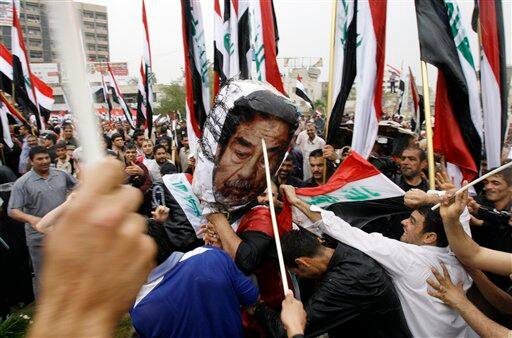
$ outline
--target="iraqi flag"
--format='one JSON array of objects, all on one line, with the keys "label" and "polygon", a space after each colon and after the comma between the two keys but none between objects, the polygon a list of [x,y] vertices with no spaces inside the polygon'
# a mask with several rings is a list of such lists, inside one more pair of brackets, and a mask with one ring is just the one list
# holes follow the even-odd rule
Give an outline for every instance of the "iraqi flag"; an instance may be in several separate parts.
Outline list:
[{"label": "iraqi flag", "polygon": [[152,71],[152,65],[150,43],[148,25],[144,0],[142,0],[142,20],[144,33],[143,36],[143,50],[142,59],[139,71],[138,91],[137,98],[137,122],[138,126],[144,126],[148,131],[148,136],[151,137],[153,124],[153,93],[150,78]]},{"label": "iraqi flag", "polygon": [[387,1],[364,2],[354,1],[338,2],[336,9],[336,21],[334,54],[333,91],[335,99],[329,119],[327,139],[327,143],[337,146],[338,131],[342,120],[347,99],[356,78],[357,93],[352,148],[367,157],[371,151],[377,135],[379,121],[382,114],[381,102],[382,98],[382,81],[384,72],[385,36]]},{"label": "iraqi flag", "polygon": [[226,81],[239,75],[238,31],[238,27],[237,10],[238,0],[224,0],[224,12],[222,16],[220,9],[219,0],[215,0],[214,7],[215,17],[214,28],[215,32],[214,49],[214,69],[216,72],[214,91],[215,96],[220,86],[224,85]]},{"label": "iraqi flag", "polygon": [[[352,152],[343,162],[326,184],[318,187],[296,189],[297,196],[306,203],[330,210],[354,226],[362,228],[372,221],[384,217],[410,214],[411,210],[405,206],[403,201],[404,191],[357,153]],[[300,211],[285,201],[282,212],[279,217],[284,226],[288,226],[292,221],[299,226],[307,228],[312,225],[311,221]]]},{"label": "iraqi flag", "polygon": [[480,29],[482,49],[480,66],[482,99],[485,136],[485,148],[488,168],[500,167],[501,163],[501,151],[507,125],[507,100],[505,40],[504,33],[502,4],[501,0],[478,0]]},{"label": "iraqi flag", "polygon": [[253,40],[255,64],[256,63],[257,80],[261,81],[265,81],[269,83],[282,93],[285,93],[279,68],[277,62],[277,48],[278,34],[274,8],[272,0],[257,0],[249,2],[252,10],[254,26],[253,27],[254,31]]},{"label": "iraqi flag", "polygon": [[192,153],[196,153],[199,136],[201,137],[206,116],[210,109],[210,99],[208,70],[209,62],[207,56],[204,38],[204,27],[200,1],[181,0],[182,10],[182,27],[184,48],[185,68],[187,130],[190,148]]},{"label": "iraqi flag", "polygon": [[10,120],[14,122],[11,123],[29,125],[28,121],[25,119],[23,115],[12,106],[11,102],[10,102],[6,99],[4,95],[0,95],[0,105],[8,109],[6,110],[9,121]]},{"label": "iraqi flag", "polygon": [[356,82],[356,87],[357,97],[355,111],[352,143],[351,148],[367,159],[374,145],[378,131],[378,124],[382,114],[382,92],[383,88],[382,84],[384,71],[387,1],[382,1],[365,1],[357,2],[357,39],[359,40],[356,52],[356,65],[357,69]]},{"label": "iraqi flag", "polygon": [[163,204],[172,211],[164,225],[165,231],[173,247],[178,251],[187,251],[186,249],[198,240],[197,234],[201,226],[204,222],[202,214],[202,208],[199,200],[194,194],[192,190],[192,178],[191,174],[180,173],[176,174],[170,174],[162,176],[164,189],[164,199]]},{"label": "iraqi flag", "polygon": [[114,75],[109,63],[107,63],[107,72],[109,79],[110,84],[113,89],[113,97],[114,101],[118,103],[121,107],[127,121],[132,129],[135,129],[135,125],[131,111],[128,106],[121,91],[120,91]]},{"label": "iraqi flag", "polygon": [[23,34],[17,13],[16,6],[12,6],[13,14],[13,23],[11,31],[12,47],[13,80],[16,87],[22,90],[15,92],[15,97],[18,101],[35,115],[38,129],[44,130],[44,122],[41,116],[36,94],[32,72],[31,73],[29,59],[27,55]]},{"label": "iraqi flag", "polygon": [[106,105],[107,113],[108,113],[109,121],[113,120],[112,119],[111,112],[112,114],[112,103],[109,96],[109,91],[105,82],[103,69],[102,68],[101,76],[102,86],[101,90],[103,95],[103,99]]},{"label": "iraqi flag", "polygon": [[[461,16],[456,2],[445,0],[428,1],[422,0],[415,0],[421,56],[422,60],[439,68],[436,92],[435,111],[434,150],[445,157],[450,176],[472,180],[478,175],[482,146],[482,121],[474,63],[469,44],[469,40],[461,23]],[[457,178],[456,183],[460,184]]]},{"label": "iraqi flag", "polygon": [[[35,88],[35,93],[41,114],[46,120],[53,109],[54,98],[53,93],[53,89],[35,75],[33,73],[31,77]],[[13,57],[9,50],[2,44],[0,44],[0,74],[1,90],[6,93],[12,95],[13,75]],[[25,98],[25,102],[27,102],[26,95],[24,95],[25,87],[16,86],[15,92]]]},{"label": "iraqi flag", "polygon": [[357,33],[357,1],[347,1],[340,3],[338,2],[336,8],[336,19],[334,49],[333,91],[334,103],[329,119],[327,138],[326,142],[339,149],[342,145],[337,143],[337,135],[344,113],[345,105],[354,82],[356,74],[356,49],[358,44]]},{"label": "iraqi flag", "polygon": [[0,90],[7,93],[12,94],[12,54],[4,45],[0,43]]},{"label": "iraqi flag", "polygon": [[295,93],[298,96],[310,104],[311,108],[314,109],[314,106],[312,101],[309,97],[306,92],[306,90],[301,80],[303,79],[298,75],[296,80]]}]

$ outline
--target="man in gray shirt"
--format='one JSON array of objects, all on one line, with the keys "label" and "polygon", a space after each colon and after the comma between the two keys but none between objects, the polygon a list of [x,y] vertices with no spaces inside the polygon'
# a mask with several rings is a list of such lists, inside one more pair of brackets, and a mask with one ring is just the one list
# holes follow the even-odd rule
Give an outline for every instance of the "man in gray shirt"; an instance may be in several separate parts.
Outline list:
[{"label": "man in gray shirt", "polygon": [[35,230],[37,224],[43,216],[57,207],[65,201],[68,194],[76,183],[76,179],[65,172],[54,168],[50,168],[50,156],[47,149],[43,147],[37,146],[29,150],[29,159],[32,169],[17,180],[12,189],[8,207],[8,215],[14,219],[25,223],[26,240],[31,258],[35,276],[34,283],[34,293],[37,295],[39,277],[41,269],[42,253],[42,246],[43,234]]}]

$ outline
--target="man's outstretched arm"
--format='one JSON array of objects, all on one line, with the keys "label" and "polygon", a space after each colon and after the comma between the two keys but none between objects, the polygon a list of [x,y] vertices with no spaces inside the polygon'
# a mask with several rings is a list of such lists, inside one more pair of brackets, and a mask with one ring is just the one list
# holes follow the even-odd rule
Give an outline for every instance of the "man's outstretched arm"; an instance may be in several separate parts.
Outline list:
[{"label": "man's outstretched arm", "polygon": [[462,263],[473,268],[508,276],[512,273],[512,254],[481,247],[468,236],[463,229],[459,219],[468,201],[468,191],[456,195],[451,202],[451,196],[445,196],[441,205],[440,212],[445,230],[449,243],[451,249]]}]

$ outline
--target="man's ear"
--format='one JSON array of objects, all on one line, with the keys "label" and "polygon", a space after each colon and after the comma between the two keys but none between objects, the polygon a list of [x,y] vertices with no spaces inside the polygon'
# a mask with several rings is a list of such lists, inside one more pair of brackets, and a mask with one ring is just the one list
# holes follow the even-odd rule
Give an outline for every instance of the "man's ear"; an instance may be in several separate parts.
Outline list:
[{"label": "man's ear", "polygon": [[422,242],[426,245],[436,245],[437,239],[437,234],[434,232],[427,232],[422,235]]},{"label": "man's ear", "polygon": [[295,263],[299,266],[302,266],[307,267],[311,265],[310,263],[310,259],[307,257],[300,257],[295,259]]}]

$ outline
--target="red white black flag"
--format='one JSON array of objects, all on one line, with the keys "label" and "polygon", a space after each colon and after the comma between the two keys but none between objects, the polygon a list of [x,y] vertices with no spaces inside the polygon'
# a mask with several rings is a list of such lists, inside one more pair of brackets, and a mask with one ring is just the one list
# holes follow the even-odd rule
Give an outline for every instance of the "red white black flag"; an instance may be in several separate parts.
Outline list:
[{"label": "red white black flag", "polygon": [[215,33],[214,42],[214,69],[216,73],[214,87],[214,94],[217,94],[218,88],[224,84],[229,79],[239,76],[240,71],[239,66],[238,39],[238,23],[237,14],[238,0],[224,0],[224,13],[221,14],[219,0],[215,0],[214,7],[215,16],[214,29]]},{"label": "red white black flag", "polygon": [[480,67],[483,113],[485,136],[485,148],[488,168],[493,168],[501,165],[501,151],[507,124],[507,87],[506,82],[505,43],[502,5],[501,0],[478,0],[480,29],[482,48]]},{"label": "red white black flag", "polygon": [[345,105],[354,82],[356,80],[357,93],[354,123],[354,132],[352,140],[352,148],[364,157],[368,157],[376,139],[378,128],[378,123],[382,114],[382,82],[384,71],[384,66],[387,1],[359,1],[355,0],[338,2],[336,16],[334,71],[333,89],[335,100],[330,117],[327,143],[336,145],[337,134],[344,113]]},{"label": "red white black flag", "polygon": [[118,85],[109,63],[107,63],[107,68],[109,79],[110,85],[112,86],[113,90],[113,96],[114,101],[118,103],[121,107],[123,111],[125,117],[127,121],[132,129],[135,129],[135,125],[131,111],[126,102],[123,95],[119,89]]},{"label": "red white black flag", "polygon": [[307,94],[306,90],[301,80],[303,79],[299,76],[297,76],[295,90],[295,94],[310,104],[311,108],[314,109],[314,106],[312,101]]},{"label": "red white black flag", "polygon": [[437,67],[438,73],[435,108],[434,150],[445,156],[449,173],[455,180],[456,184],[460,184],[462,177],[470,181],[478,176],[482,147],[482,117],[474,63],[468,38],[464,28],[461,23],[461,16],[457,3],[451,0],[428,1],[415,0],[421,56],[422,60]]},{"label": "red white black flag", "polygon": [[256,80],[265,81],[269,83],[282,93],[285,93],[279,68],[276,60],[278,35],[276,20],[272,0],[259,0],[249,2],[252,8],[254,27],[253,25],[254,32],[253,41],[256,67]]},{"label": "red white black flag", "polygon": [[357,46],[356,55],[356,65],[357,69],[356,82],[357,99],[356,102],[352,143],[352,149],[366,158],[369,156],[375,142],[378,130],[378,124],[382,114],[382,84],[385,62],[385,46],[386,26],[387,0],[381,1],[364,1],[358,2],[357,15],[357,32],[360,42]]},{"label": "red white black flag", "polygon": [[152,66],[150,45],[148,25],[144,0],[142,0],[142,19],[144,31],[143,38],[143,52],[139,75],[138,87],[137,108],[137,126],[144,126],[148,131],[148,135],[151,136],[153,123],[152,119],[153,103],[153,92],[150,82],[150,76],[152,72]]},{"label": "red white black flag", "polygon": [[[411,210],[404,206],[403,201],[404,191],[357,153],[352,152],[343,162],[326,184],[318,187],[297,189],[296,193],[298,198],[308,203],[334,212],[355,227],[363,228],[370,222],[376,219],[393,215],[409,215]],[[284,227],[290,226],[292,221],[297,225],[307,228],[314,224],[301,212],[293,207],[285,199],[282,211],[279,217],[279,223]]]},{"label": "red white black flag", "polygon": [[190,149],[195,154],[198,139],[202,134],[204,124],[206,116],[210,109],[210,100],[208,70],[208,62],[204,40],[204,28],[202,16],[201,5],[199,1],[187,0],[181,0],[182,10],[182,27],[184,48],[186,91],[186,111],[187,130]]},{"label": "red white black flag", "polygon": [[16,93],[15,98],[28,109],[29,109],[35,114],[38,129],[44,130],[44,122],[41,116],[34,85],[33,76],[31,72],[29,59],[27,55],[23,34],[17,13],[16,6],[12,6],[13,12],[13,25],[11,30],[13,66],[13,80],[17,88],[21,88],[22,90]]}]

